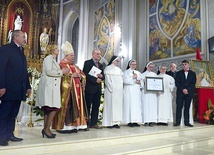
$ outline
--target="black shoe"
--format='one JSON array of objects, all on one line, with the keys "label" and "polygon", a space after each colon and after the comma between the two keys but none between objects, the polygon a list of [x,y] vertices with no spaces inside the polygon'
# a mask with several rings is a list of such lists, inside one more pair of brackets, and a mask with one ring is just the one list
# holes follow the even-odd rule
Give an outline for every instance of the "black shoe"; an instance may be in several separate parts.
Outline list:
[{"label": "black shoe", "polygon": [[55,131],[61,134],[67,134],[69,130],[57,130]]},{"label": "black shoe", "polygon": [[129,128],[130,127],[134,127],[134,124],[132,123],[128,123]]},{"label": "black shoe", "polygon": [[69,135],[71,133],[77,133],[78,132],[77,129],[72,129],[74,130],[68,130]]},{"label": "black shoe", "polygon": [[121,127],[117,124],[112,126],[114,127],[112,128],[115,128],[119,129]]},{"label": "black shoe", "polygon": [[7,139],[9,141],[15,142],[19,142],[23,140],[22,138],[18,138],[18,137],[13,136]]},{"label": "black shoe", "polygon": [[51,135],[56,137],[56,134],[53,134]]},{"label": "black shoe", "polygon": [[139,127],[141,126],[137,123],[133,123],[132,122],[133,126],[137,127]]},{"label": "black shoe", "polygon": [[107,126],[107,128],[112,129],[114,127],[112,126]]},{"label": "black shoe", "polygon": [[159,126],[168,126],[168,124],[166,123],[162,123],[160,122],[156,124]]},{"label": "black shoe", "polygon": [[89,128],[88,127],[84,129],[79,129],[79,131],[89,131]]},{"label": "black shoe", "polygon": [[148,126],[149,124],[148,123],[144,123],[144,126]]},{"label": "black shoe", "polygon": [[151,127],[155,126],[151,123],[149,123],[149,126]]},{"label": "black shoe", "polygon": [[5,140],[0,140],[0,145],[3,146],[8,146],[8,142]]},{"label": "black shoe", "polygon": [[46,134],[44,128],[41,133],[42,133],[42,137],[44,138],[44,135],[48,138],[52,139],[55,138],[55,135],[51,134],[52,135],[48,135],[47,132]]},{"label": "black shoe", "polygon": [[176,123],[172,126],[176,127],[181,125],[177,123]]},{"label": "black shoe", "polygon": [[192,127],[194,126],[189,123],[187,124],[185,124],[185,126]]}]

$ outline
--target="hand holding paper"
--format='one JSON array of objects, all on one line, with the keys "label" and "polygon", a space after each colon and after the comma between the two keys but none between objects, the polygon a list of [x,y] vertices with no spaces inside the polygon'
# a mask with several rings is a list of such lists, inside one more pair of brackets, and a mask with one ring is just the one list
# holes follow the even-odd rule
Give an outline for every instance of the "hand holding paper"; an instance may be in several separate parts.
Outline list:
[{"label": "hand holding paper", "polygon": [[93,76],[97,78],[97,75],[101,73],[101,70],[98,68],[94,66],[93,66],[89,72],[89,75]]}]

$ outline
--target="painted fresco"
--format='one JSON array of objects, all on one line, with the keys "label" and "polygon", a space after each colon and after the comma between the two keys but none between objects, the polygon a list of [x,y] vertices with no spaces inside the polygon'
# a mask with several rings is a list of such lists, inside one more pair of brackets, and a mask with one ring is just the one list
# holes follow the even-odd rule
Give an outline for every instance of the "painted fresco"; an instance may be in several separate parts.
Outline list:
[{"label": "painted fresco", "polygon": [[114,52],[114,43],[115,39],[114,36],[115,18],[115,0],[110,0],[110,1],[97,10],[95,12],[94,34],[94,47],[99,49],[100,50],[103,57],[108,61],[109,61]]},{"label": "painted fresco", "polygon": [[[188,54],[195,53],[196,49],[201,49],[201,30],[200,7],[200,0],[160,0],[152,1],[150,0],[150,5],[149,14],[150,12],[149,21],[149,34],[150,38],[149,47],[149,60],[155,60],[174,57],[175,56],[179,56]],[[158,8],[154,11],[154,5],[156,5],[155,8]],[[150,13],[154,12],[153,14]]]},{"label": "painted fresco", "polygon": [[157,0],[149,0],[149,14],[151,14],[155,13],[156,10]]}]

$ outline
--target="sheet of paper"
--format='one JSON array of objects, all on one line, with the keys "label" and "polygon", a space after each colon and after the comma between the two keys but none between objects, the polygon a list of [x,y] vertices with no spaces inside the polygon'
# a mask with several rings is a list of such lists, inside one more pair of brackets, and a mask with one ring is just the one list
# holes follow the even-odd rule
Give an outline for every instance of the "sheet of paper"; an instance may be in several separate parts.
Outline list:
[{"label": "sheet of paper", "polygon": [[89,75],[93,76],[97,78],[97,74],[100,74],[101,72],[102,71],[98,68],[94,66],[93,66],[89,72]]}]

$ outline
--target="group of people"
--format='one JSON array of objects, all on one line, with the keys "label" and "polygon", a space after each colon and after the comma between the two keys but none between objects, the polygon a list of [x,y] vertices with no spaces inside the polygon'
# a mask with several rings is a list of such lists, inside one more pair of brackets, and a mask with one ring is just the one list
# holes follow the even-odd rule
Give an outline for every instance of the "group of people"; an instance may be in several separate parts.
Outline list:
[{"label": "group of people", "polygon": [[[136,60],[130,60],[128,64],[127,68],[123,73],[118,66],[120,59],[119,57],[113,56],[108,65],[104,70],[105,80],[104,103],[104,110],[103,115],[102,126],[106,126],[108,128],[120,128],[121,123],[126,124],[131,127],[140,126],[139,123],[143,123],[146,127],[147,126],[153,127],[156,122],[158,126],[159,125],[163,125],[167,126],[169,123],[173,123],[173,98],[176,98],[176,120],[173,126],[178,126],[181,124],[182,112],[184,106],[184,125],[190,127],[194,127],[190,122],[190,116],[189,111],[194,91],[196,80],[196,75],[190,68],[189,61],[185,60],[182,61],[183,69],[179,71],[176,71],[176,64],[172,63],[170,67],[170,71],[167,72],[167,67],[164,65],[159,66],[159,72],[158,76],[153,70],[154,66],[153,62],[148,62],[142,74],[135,69],[137,64]],[[163,91],[153,91],[147,90],[147,77],[158,78],[163,78]]]},{"label": "group of people", "polygon": [[[154,65],[152,62],[147,63],[143,74],[136,70],[137,62],[133,59],[129,61],[127,68],[124,72],[118,67],[121,57],[113,55],[105,69],[99,61],[101,57],[101,52],[97,49],[92,50],[92,58],[84,62],[83,70],[74,64],[74,51],[72,45],[67,41],[60,47],[65,55],[58,65],[57,60],[59,50],[57,45],[52,46],[51,54],[44,59],[43,65],[43,69],[36,97],[36,105],[42,108],[44,112],[44,127],[41,132],[43,137],[51,138],[55,138],[56,134],[51,131],[51,127],[59,133],[65,134],[68,133],[75,133],[79,130],[87,131],[91,128],[98,129],[102,129],[102,127],[113,128],[120,128],[121,123],[124,123],[131,127],[140,126],[139,123],[144,123],[144,125],[152,126],[157,123],[166,125],[169,122],[173,122],[172,107],[172,94],[177,86],[176,111],[176,121],[174,126],[179,126],[181,122],[181,114],[184,106],[184,122],[185,126],[193,127],[189,122],[189,108],[192,99],[196,81],[196,76],[194,72],[189,69],[189,62],[186,60],[182,61],[183,69],[177,72],[166,72],[170,75],[165,74],[167,69],[165,65],[160,65],[160,75],[152,72]],[[27,70],[26,59],[24,55],[22,46],[26,43],[25,37],[23,32],[19,30],[14,30],[12,36],[13,41],[9,44],[5,45],[0,48],[0,139],[0,145],[7,146],[9,141],[22,141],[23,139],[14,136],[15,119],[18,113],[21,101],[26,99],[26,94],[30,96],[31,92]],[[146,91],[146,77],[159,77],[163,78],[163,82],[164,92]],[[104,80],[105,85],[104,94],[104,106],[102,126],[98,126],[98,117],[100,104],[101,90],[101,84]],[[90,73],[95,66],[100,72],[95,76]]]}]

